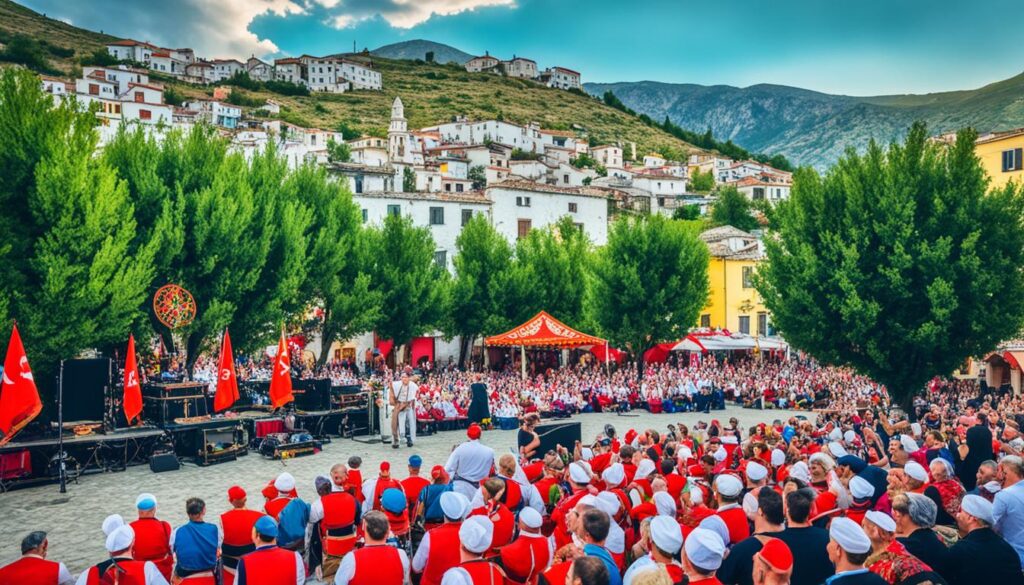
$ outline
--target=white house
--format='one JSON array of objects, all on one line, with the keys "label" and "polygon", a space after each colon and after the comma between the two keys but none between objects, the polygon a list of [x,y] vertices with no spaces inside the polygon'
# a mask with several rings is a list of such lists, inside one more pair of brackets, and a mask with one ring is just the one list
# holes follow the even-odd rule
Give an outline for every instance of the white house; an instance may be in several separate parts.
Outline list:
[{"label": "white house", "polygon": [[[118,95],[128,91],[130,84],[149,84],[149,77],[146,71],[132,68],[124,65],[118,65],[113,67],[87,66],[83,67],[82,73],[83,79],[103,80],[114,84]],[[89,92],[78,90],[80,94]]]},{"label": "white house", "polygon": [[496,68],[500,62],[497,58],[489,55],[490,54],[486,52],[484,56],[478,56],[471,59],[465,63],[465,67],[468,72],[478,72],[489,71],[497,73],[501,73]]},{"label": "white house", "polygon": [[395,177],[394,170],[388,166],[372,166],[356,163],[331,163],[330,171],[340,179],[348,182],[349,191],[354,194],[367,194],[391,192],[395,190]]},{"label": "white house", "polygon": [[275,80],[289,82],[298,85],[305,85],[305,68],[300,59],[296,58],[283,58],[274,60],[273,74]]},{"label": "white house", "polygon": [[106,45],[107,50],[110,55],[119,60],[132,61],[139,63],[149,63],[153,52],[161,49],[149,43],[127,39],[113,42]]},{"label": "white house", "polygon": [[644,156],[643,160],[643,164],[645,168],[654,168],[666,166],[665,165],[667,161],[662,155],[655,153],[651,153]]},{"label": "white house", "polygon": [[538,78],[538,72],[537,63],[533,60],[521,57],[514,56],[511,60],[502,62],[505,72],[506,77],[512,77],[532,80]]},{"label": "white house", "polygon": [[494,120],[486,120],[477,122],[460,121],[442,124],[436,127],[442,142],[447,144],[470,145],[478,145],[494,142],[525,151],[544,153],[544,144],[539,126],[534,124],[523,126],[507,122]]},{"label": "white house", "polygon": [[552,170],[550,174],[554,178],[553,185],[560,187],[583,187],[588,179],[592,180],[598,176],[596,172],[592,169],[579,169],[567,163],[560,163],[557,168]]},{"label": "white house", "polygon": [[513,243],[534,228],[544,228],[567,216],[585,232],[590,241],[597,245],[606,245],[608,237],[608,201],[605,192],[596,189],[582,188],[564,188],[510,179],[486,188],[486,196],[492,203],[493,223],[497,231]]},{"label": "white house", "polygon": [[274,69],[272,65],[259,59],[252,55],[247,61],[245,65],[247,71],[250,78],[259,81],[270,81],[274,79]]},{"label": "white house", "polygon": [[213,67],[213,81],[215,82],[230,78],[237,73],[246,71],[245,65],[236,59],[215,59],[209,62]]},{"label": "white house", "polygon": [[333,57],[319,57],[304,55],[298,59],[304,68],[306,86],[312,91],[317,91],[333,93],[342,93],[350,89],[350,83],[342,73],[342,59]]},{"label": "white house", "polygon": [[115,81],[105,78],[101,72],[95,72],[84,75],[82,78],[75,80],[75,93],[85,95],[97,98],[103,98],[115,100],[119,97],[118,85]]},{"label": "white house", "polygon": [[183,105],[188,109],[202,113],[208,122],[215,125],[230,129],[236,128],[241,119],[241,108],[221,101],[209,100],[192,100]]},{"label": "white house", "polygon": [[602,145],[590,148],[591,154],[599,164],[607,168],[623,168],[623,153],[621,147],[614,145]]},{"label": "white house", "polygon": [[633,176],[632,182],[632,186],[641,189],[650,193],[654,196],[678,196],[686,193],[687,178],[668,174],[654,173],[638,173]]},{"label": "white house", "polygon": [[67,81],[62,79],[43,75],[41,78],[41,85],[43,92],[53,96],[55,103],[59,103],[62,97],[74,91],[74,85]]},{"label": "white house", "polygon": [[435,262],[449,270],[453,270],[453,259],[456,252],[456,241],[464,226],[475,214],[491,215],[491,202],[482,193],[453,193],[439,192],[391,193],[354,194],[353,201],[361,208],[364,222],[369,224],[380,225],[388,215],[410,216],[417,227],[429,227],[435,243]]},{"label": "white house", "polygon": [[508,165],[509,171],[513,179],[517,178],[535,182],[545,182],[547,177],[553,168],[541,161],[537,160],[511,160]]},{"label": "white house", "polygon": [[372,90],[379,91],[383,89],[382,76],[380,72],[375,70],[366,64],[345,59],[342,59],[340,65],[340,73],[342,77],[350,83],[352,89]]},{"label": "white house", "polygon": [[186,76],[194,80],[199,83],[214,83],[217,79],[214,64],[204,61],[197,61],[185,66]]},{"label": "white house", "polygon": [[361,137],[361,138],[353,140],[348,143],[351,151],[351,162],[359,164],[378,167],[388,166],[389,160],[388,140],[377,137]]},{"label": "white house", "polygon": [[546,69],[540,77],[542,81],[549,87],[567,90],[573,89],[582,90],[581,75],[579,72],[566,68],[557,66]]},{"label": "white house", "polygon": [[791,182],[775,178],[768,175],[749,176],[726,184],[735,186],[739,192],[743,194],[752,201],[757,200],[767,200],[773,204],[789,198],[791,186]]},{"label": "white house", "polygon": [[149,68],[154,71],[177,77],[186,74],[186,66],[189,64],[175,56],[170,50],[160,49],[151,53],[149,64]]}]

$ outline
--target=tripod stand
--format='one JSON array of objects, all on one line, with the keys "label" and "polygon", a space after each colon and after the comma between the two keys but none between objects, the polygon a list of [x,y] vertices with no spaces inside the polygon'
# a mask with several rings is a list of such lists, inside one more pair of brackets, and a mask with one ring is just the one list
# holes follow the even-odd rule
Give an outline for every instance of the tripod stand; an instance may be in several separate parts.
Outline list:
[{"label": "tripod stand", "polygon": [[[373,390],[369,390],[367,400],[367,427],[366,425],[367,434],[364,438],[355,436],[355,430],[352,431],[351,439],[357,442],[368,444],[372,444],[380,442],[380,438],[377,434],[378,430],[376,427],[378,423],[377,406],[376,407],[377,392]],[[383,406],[386,417],[388,406],[386,401]]]}]

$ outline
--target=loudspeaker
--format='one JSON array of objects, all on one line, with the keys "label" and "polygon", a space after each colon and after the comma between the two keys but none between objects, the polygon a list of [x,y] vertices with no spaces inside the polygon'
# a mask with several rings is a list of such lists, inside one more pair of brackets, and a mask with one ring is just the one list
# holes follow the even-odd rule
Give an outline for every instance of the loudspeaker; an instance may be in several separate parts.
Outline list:
[{"label": "loudspeaker", "polygon": [[535,431],[538,435],[540,439],[540,445],[536,451],[537,455],[541,457],[549,451],[554,450],[557,445],[561,445],[571,452],[576,442],[582,439],[580,422],[565,422],[540,425],[535,427]]},{"label": "loudspeaker", "polygon": [[295,400],[295,407],[299,410],[308,412],[328,410],[330,407],[330,399],[331,383],[330,379],[306,379],[304,380],[295,380],[293,384],[293,393]]},{"label": "loudspeaker", "polygon": [[154,453],[150,458],[149,462],[151,471],[155,473],[177,470],[180,468],[180,464],[176,456],[172,451],[168,453]]},{"label": "loudspeaker", "polygon": [[80,359],[64,360],[62,370],[63,398],[63,418],[65,423],[83,421],[102,422],[106,413],[105,390],[111,385],[112,369],[112,360],[105,358],[98,359]]}]

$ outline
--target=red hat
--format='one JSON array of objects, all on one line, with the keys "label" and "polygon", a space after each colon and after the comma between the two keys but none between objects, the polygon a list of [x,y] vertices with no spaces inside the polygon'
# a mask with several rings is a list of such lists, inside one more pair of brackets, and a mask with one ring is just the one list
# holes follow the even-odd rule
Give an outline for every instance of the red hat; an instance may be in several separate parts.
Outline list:
[{"label": "red hat", "polygon": [[468,438],[473,440],[481,438],[482,431],[481,427],[476,423],[472,423],[467,430],[467,434]]},{"label": "red hat", "polygon": [[693,464],[695,465],[690,465],[687,469],[687,475],[691,477],[705,477],[705,471],[702,465],[698,464]]},{"label": "red hat", "polygon": [[229,500],[232,501],[240,500],[246,498],[246,493],[244,489],[237,485],[230,487],[227,493]]},{"label": "red hat", "polygon": [[380,465],[380,471],[383,472],[389,472],[390,470],[390,463],[387,461],[383,461]]},{"label": "red hat", "polygon": [[764,544],[761,550],[757,553],[760,558],[770,565],[773,570],[780,573],[785,573],[790,571],[793,566],[793,556],[788,546],[781,540],[777,538],[770,538]]},{"label": "red hat", "polygon": [[444,467],[440,465],[437,465],[432,468],[431,473],[432,479],[440,479],[444,478],[446,481],[448,476],[446,471]]},{"label": "red hat", "polygon": [[629,429],[626,433],[624,437],[624,442],[627,444],[631,444],[636,437],[638,433],[633,429]]}]

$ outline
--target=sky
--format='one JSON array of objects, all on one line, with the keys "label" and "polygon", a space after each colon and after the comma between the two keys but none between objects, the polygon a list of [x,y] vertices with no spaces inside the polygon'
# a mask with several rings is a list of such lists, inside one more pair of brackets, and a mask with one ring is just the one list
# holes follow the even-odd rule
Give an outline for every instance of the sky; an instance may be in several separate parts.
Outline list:
[{"label": "sky", "polygon": [[505,59],[517,54],[535,59],[541,68],[557,65],[581,71],[584,82],[653,81],[744,86],[765,83],[790,85],[824,92],[851,95],[918,93],[974,88],[1024,72],[1019,30],[1020,0],[965,2],[958,0],[714,0],[649,0],[642,2],[615,0],[158,0],[16,0],[33,9],[78,26],[170,47],[191,47],[204,57],[274,57],[303,54],[325,54],[367,48],[419,38],[444,43],[472,54],[490,53]]}]

